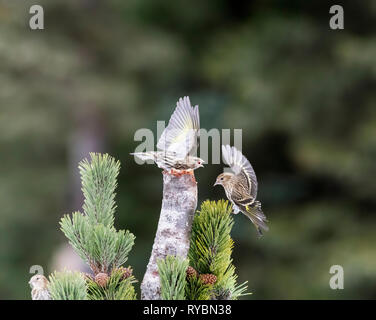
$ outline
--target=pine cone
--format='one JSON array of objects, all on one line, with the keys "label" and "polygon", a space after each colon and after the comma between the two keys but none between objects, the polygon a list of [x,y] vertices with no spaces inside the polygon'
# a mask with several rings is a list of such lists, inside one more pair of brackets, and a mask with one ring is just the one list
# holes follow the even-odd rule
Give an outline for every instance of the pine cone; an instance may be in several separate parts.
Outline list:
[{"label": "pine cone", "polygon": [[217,277],[215,275],[211,274],[201,274],[200,277],[201,282],[204,284],[208,284],[213,285],[217,281]]},{"label": "pine cone", "polygon": [[188,267],[186,271],[187,278],[196,278],[198,275],[198,273],[193,267],[189,266]]},{"label": "pine cone", "polygon": [[98,273],[95,277],[95,281],[99,286],[104,287],[106,286],[108,281],[109,277],[106,273]]},{"label": "pine cone", "polygon": [[122,275],[122,280],[124,280],[130,277],[133,273],[133,269],[130,267],[126,268],[124,267],[120,267],[118,268],[113,270],[116,271],[120,271]]}]

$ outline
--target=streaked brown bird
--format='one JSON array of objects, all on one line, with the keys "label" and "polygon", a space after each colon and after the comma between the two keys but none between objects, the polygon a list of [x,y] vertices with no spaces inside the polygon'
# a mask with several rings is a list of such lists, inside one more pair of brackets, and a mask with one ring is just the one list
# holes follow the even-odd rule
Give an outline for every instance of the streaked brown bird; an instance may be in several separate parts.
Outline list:
[{"label": "streaked brown bird", "polygon": [[234,214],[241,212],[249,218],[255,226],[258,232],[259,236],[262,236],[262,230],[266,231],[270,230],[266,224],[267,220],[266,217],[262,211],[260,202],[256,200],[258,184],[256,176],[252,166],[245,156],[238,150],[234,147],[227,145],[222,147],[222,151],[224,162],[231,167],[232,172],[224,172],[218,176],[214,185],[222,185],[225,191],[227,197],[233,205],[234,210]]},{"label": "streaked brown bird", "polygon": [[48,290],[48,283],[49,283],[46,277],[42,275],[37,274],[32,277],[31,278],[29,282],[30,285],[32,289],[31,293],[32,299],[33,300],[51,300],[50,294]]}]

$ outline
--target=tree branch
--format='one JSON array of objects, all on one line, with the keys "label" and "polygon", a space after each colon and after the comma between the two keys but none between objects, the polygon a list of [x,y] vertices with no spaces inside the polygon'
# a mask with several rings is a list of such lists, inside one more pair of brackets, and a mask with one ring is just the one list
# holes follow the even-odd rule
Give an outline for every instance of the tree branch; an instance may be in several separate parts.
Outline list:
[{"label": "tree branch", "polygon": [[187,257],[190,244],[190,238],[192,223],[197,204],[197,184],[193,175],[187,174],[176,176],[167,173],[163,173],[163,198],[162,205],[158,227],[153,246],[151,255],[144,278],[141,285],[141,298],[144,300],[161,300],[160,281],[157,264],[157,260],[164,259],[168,255],[179,256],[183,258]]}]

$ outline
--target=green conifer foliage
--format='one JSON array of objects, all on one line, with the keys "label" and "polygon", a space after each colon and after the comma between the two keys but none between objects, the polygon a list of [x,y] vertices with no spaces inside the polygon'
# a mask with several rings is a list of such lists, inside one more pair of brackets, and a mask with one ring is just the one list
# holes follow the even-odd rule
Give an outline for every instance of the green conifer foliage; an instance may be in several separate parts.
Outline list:
[{"label": "green conifer foliage", "polygon": [[52,300],[87,300],[87,286],[81,272],[64,271],[62,272],[55,272],[49,276],[49,281],[48,288]]},{"label": "green conifer foliage", "polygon": [[192,227],[192,234],[189,255],[190,265],[200,274],[214,274],[217,278],[215,283],[210,285],[202,283],[199,278],[194,277],[188,278],[188,283],[186,293],[188,300],[228,299],[236,299],[242,295],[244,295],[247,288],[246,282],[241,285],[237,285],[235,270],[231,257],[233,246],[233,241],[230,234],[233,225],[232,208],[227,201],[221,200],[217,202],[213,201],[206,201],[202,203],[200,211],[196,212]]},{"label": "green conifer foliage", "polygon": [[192,300],[209,300],[211,296],[212,286],[210,285],[203,284],[199,278],[193,277],[187,279],[186,291],[186,295],[187,299]]},{"label": "green conifer foliage", "polygon": [[107,154],[103,155],[99,154],[91,154],[91,163],[86,158],[79,164],[79,168],[81,176],[82,186],[82,190],[85,198],[83,208],[84,213],[88,217],[91,224],[101,223],[105,226],[112,226],[114,221],[114,217],[116,206],[114,198],[115,198],[115,190],[117,186],[117,178],[120,168],[120,162],[115,160]]},{"label": "green conifer foliage", "polygon": [[88,278],[87,280],[88,290],[89,295],[87,296],[91,300],[136,300],[136,293],[134,288],[133,283],[137,282],[133,276],[131,276],[125,279],[121,270],[114,269],[109,278],[107,284],[103,287],[101,286],[92,279]]},{"label": "green conifer foliage", "polygon": [[72,216],[66,215],[60,221],[61,229],[78,255],[89,265],[94,274],[103,273],[110,275],[108,285],[104,288],[99,286],[93,281],[89,282],[89,293],[93,296],[89,299],[135,299],[134,289],[132,284],[135,280],[133,276],[125,279],[119,276],[114,270],[122,266],[128,260],[128,255],[134,244],[135,236],[128,231],[118,231],[114,228],[115,198],[115,191],[117,184],[116,180],[120,169],[120,163],[108,155],[90,153],[91,160],[84,159],[79,165],[82,183],[82,190],[85,197],[83,208],[84,213],[78,212],[73,213]]},{"label": "green conifer foliage", "polygon": [[158,271],[160,276],[161,288],[161,295],[163,300],[185,300],[186,280],[186,272],[188,265],[188,259],[184,259],[180,257],[171,256],[167,256],[164,260],[160,260],[157,262],[158,266]]}]

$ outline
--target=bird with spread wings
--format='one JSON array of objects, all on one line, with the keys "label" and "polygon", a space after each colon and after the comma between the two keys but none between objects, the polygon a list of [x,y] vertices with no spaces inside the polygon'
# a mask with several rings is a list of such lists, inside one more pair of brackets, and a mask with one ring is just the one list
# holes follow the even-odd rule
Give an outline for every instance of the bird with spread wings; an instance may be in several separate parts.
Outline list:
[{"label": "bird with spread wings", "polygon": [[158,167],[169,173],[177,176],[186,173],[193,174],[193,170],[203,166],[204,161],[197,157],[191,155],[195,152],[197,147],[200,127],[199,110],[198,105],[192,107],[188,96],[179,99],[175,110],[171,117],[168,125],[163,132],[157,144],[157,148],[161,151],[138,152],[131,154],[143,160],[152,160],[156,163]]},{"label": "bird with spread wings", "polygon": [[260,236],[262,235],[262,230],[268,231],[267,221],[266,217],[262,211],[260,202],[256,200],[258,184],[256,176],[252,166],[245,156],[238,150],[234,147],[227,145],[222,147],[222,153],[225,164],[229,165],[233,172],[224,172],[218,176],[214,185],[222,185],[225,191],[227,197],[233,205],[235,215],[240,212],[241,212],[247,216],[255,226]]}]

